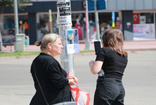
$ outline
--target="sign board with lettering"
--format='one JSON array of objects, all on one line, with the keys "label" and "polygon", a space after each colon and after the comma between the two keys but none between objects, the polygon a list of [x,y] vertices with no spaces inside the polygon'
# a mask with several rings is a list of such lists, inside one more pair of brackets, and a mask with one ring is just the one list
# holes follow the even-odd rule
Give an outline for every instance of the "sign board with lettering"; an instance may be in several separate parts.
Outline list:
[{"label": "sign board with lettering", "polygon": [[72,26],[71,17],[71,11],[70,0],[59,0],[57,3],[57,23],[58,27],[65,26]]},{"label": "sign board with lettering", "polygon": [[134,40],[150,40],[148,39],[154,40],[155,38],[155,24],[133,24],[133,36]]}]

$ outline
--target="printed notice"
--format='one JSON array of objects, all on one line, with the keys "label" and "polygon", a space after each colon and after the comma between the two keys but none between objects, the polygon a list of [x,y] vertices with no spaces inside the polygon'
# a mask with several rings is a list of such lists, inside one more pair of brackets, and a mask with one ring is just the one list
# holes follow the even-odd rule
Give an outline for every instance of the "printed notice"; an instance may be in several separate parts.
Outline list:
[{"label": "printed notice", "polygon": [[70,4],[70,0],[60,0],[57,4],[57,23],[58,27],[65,26],[72,26],[71,17],[71,10],[70,12],[71,9]]},{"label": "printed notice", "polygon": [[79,43],[78,30],[76,29],[69,29],[66,31],[66,35],[67,47],[67,52],[68,54],[79,53],[80,52],[79,49]]}]

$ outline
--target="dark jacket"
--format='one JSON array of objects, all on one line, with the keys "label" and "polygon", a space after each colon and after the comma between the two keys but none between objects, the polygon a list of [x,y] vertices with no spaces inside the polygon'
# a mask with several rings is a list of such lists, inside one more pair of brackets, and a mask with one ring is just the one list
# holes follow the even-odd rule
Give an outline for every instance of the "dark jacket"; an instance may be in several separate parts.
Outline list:
[{"label": "dark jacket", "polygon": [[36,73],[40,83],[41,87],[48,102],[48,103],[52,104],[60,102],[69,101],[70,101],[71,97],[71,93],[70,88],[68,84],[68,79],[66,78],[67,74],[65,70],[62,69],[59,63],[55,58],[48,54],[44,53],[40,53],[34,60],[31,66],[31,71],[34,82],[34,87],[35,85],[36,92],[30,103],[30,105],[46,105],[45,101],[42,94],[39,86],[35,76],[34,73],[34,69]]}]

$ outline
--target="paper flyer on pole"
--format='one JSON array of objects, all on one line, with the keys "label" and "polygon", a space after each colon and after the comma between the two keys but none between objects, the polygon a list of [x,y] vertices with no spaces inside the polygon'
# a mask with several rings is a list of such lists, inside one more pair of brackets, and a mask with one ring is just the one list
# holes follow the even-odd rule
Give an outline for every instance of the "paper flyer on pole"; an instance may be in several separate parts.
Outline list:
[{"label": "paper flyer on pole", "polygon": [[71,13],[70,0],[59,0],[59,2],[57,4],[57,23],[58,27],[67,26],[72,26],[71,17]]},{"label": "paper flyer on pole", "polygon": [[79,43],[78,30],[76,29],[68,29],[70,30],[66,30],[66,34],[67,48],[67,52],[68,54],[79,53],[80,52],[79,47]]}]

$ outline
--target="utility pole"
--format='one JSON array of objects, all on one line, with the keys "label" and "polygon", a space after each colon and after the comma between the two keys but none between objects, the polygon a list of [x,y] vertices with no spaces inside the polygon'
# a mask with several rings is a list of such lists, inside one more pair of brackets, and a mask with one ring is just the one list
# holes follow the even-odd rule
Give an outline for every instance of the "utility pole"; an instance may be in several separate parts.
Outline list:
[{"label": "utility pole", "polygon": [[18,19],[18,11],[17,0],[14,0],[14,10],[15,16],[14,14],[15,26],[15,34],[19,34],[19,30]]},{"label": "utility pole", "polygon": [[90,37],[89,32],[89,26],[90,28],[89,23],[88,10],[88,0],[85,0],[86,8],[85,14],[86,16],[86,36],[85,49],[87,50],[91,50],[91,43],[90,38],[89,35]]},{"label": "utility pole", "polygon": [[61,36],[62,40],[62,44],[64,48],[63,49],[60,57],[61,59],[61,64],[63,68],[64,69],[68,72],[72,72],[70,73],[74,74],[73,67],[73,54],[68,54],[67,51],[67,43],[66,38],[67,40],[66,33],[67,29],[71,29],[72,28],[71,25],[72,27],[71,16],[71,0],[57,0],[57,24],[59,28],[59,35]]},{"label": "utility pole", "polygon": [[94,2],[95,17],[96,27],[96,33],[98,42],[100,39],[99,24],[99,18],[97,9],[97,5],[96,0]]},{"label": "utility pole", "polygon": [[18,9],[17,0],[14,0],[14,8],[15,18],[14,16],[15,20],[15,39],[16,37],[15,48],[14,46],[15,50],[16,51],[24,51],[25,47],[25,34],[19,34],[19,30],[18,19]]},{"label": "utility pole", "polygon": [[2,40],[1,29],[0,32],[0,51],[2,51]]}]

